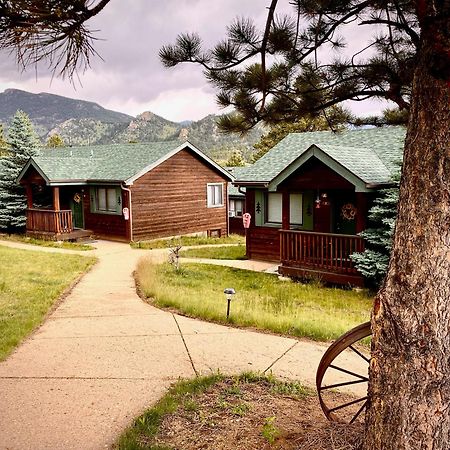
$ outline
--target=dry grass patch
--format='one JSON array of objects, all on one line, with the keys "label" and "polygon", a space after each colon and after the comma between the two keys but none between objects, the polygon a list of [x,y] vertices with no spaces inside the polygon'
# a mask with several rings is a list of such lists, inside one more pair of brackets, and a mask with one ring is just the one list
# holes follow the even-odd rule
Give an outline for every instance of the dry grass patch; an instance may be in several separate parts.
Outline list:
[{"label": "dry grass patch", "polygon": [[267,450],[271,449],[286,450],[356,450],[360,448],[362,433],[362,423],[353,426],[334,424],[328,422],[323,415],[314,393],[295,382],[282,382],[269,377],[252,374],[244,374],[236,377],[213,376],[180,383],[172,387],[167,395],[153,408],[137,419],[134,424],[120,439],[116,447],[122,450],[141,449],[160,450],[164,449],[191,450],[207,449],[216,450]]}]

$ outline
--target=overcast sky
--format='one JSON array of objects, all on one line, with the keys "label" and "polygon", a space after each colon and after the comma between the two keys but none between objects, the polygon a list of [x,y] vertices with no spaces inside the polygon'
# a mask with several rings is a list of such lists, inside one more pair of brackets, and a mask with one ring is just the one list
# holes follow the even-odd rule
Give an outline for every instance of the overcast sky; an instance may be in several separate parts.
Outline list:
[{"label": "overcast sky", "polygon": [[[178,121],[189,119],[197,120],[208,114],[221,112],[215,102],[214,91],[205,81],[200,67],[190,64],[183,64],[171,69],[164,68],[158,58],[158,52],[162,45],[174,42],[180,32],[199,32],[207,48],[224,37],[226,26],[237,16],[251,17],[262,27],[266,18],[268,0],[168,0],[160,1],[138,0],[111,0],[110,4],[96,17],[89,22],[89,28],[99,31],[95,34],[100,40],[94,44],[103,59],[93,59],[92,67],[80,75],[80,81],[74,87],[69,81],[55,78],[44,68],[30,68],[24,73],[20,73],[12,57],[5,53],[0,54],[0,91],[10,88],[17,88],[36,93],[47,92],[96,102],[107,108],[135,115],[148,110],[171,120]],[[357,103],[353,102],[350,108],[357,113],[371,114],[380,112],[385,106],[378,101]],[[290,11],[288,0],[282,0],[280,4],[281,10]],[[355,34],[350,40],[350,45],[361,38]]]}]

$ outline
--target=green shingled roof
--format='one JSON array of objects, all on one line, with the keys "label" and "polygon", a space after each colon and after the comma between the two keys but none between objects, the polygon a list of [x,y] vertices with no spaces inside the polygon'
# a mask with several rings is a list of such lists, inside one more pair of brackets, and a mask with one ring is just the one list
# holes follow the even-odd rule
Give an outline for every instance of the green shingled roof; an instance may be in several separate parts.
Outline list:
[{"label": "green shingled roof", "polygon": [[398,162],[402,159],[405,135],[405,128],[398,126],[358,130],[335,133],[328,131],[300,133],[291,133],[281,141],[259,160],[236,177],[236,182],[257,182],[270,183],[284,171],[308,153],[314,154],[314,146],[321,150],[316,150],[317,155],[321,151],[339,165],[353,174],[366,184],[381,184],[390,182],[392,174],[398,169]]},{"label": "green shingled roof", "polygon": [[157,165],[179,149],[189,147],[216,168],[223,173],[228,173],[189,143],[182,144],[178,141],[168,141],[137,144],[119,144],[49,149],[42,149],[37,157],[32,158],[31,163],[37,166],[50,183],[90,182],[94,181],[115,182],[124,182],[144,173],[148,169]]}]

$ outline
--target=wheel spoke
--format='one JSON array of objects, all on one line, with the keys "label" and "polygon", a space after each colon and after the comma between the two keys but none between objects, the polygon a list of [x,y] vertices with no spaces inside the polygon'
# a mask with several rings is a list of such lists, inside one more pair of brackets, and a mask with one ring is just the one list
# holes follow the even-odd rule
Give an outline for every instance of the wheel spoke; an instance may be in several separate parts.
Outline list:
[{"label": "wheel spoke", "polygon": [[330,364],[329,367],[334,369],[345,373],[361,379],[365,381],[368,381],[368,377],[358,374],[343,368]]},{"label": "wheel spoke", "polygon": [[326,386],[321,386],[320,388],[321,392],[323,390],[341,387],[344,386],[350,385],[367,382],[369,380],[365,379],[359,379],[357,380],[349,381]]},{"label": "wheel spoke", "polygon": [[351,405],[358,403],[362,401],[366,401],[368,398],[367,396],[362,398],[354,400],[350,402],[340,405],[329,410],[329,413],[333,412]]},{"label": "wheel spoke", "polygon": [[354,423],[354,422],[364,409],[366,408],[368,401],[366,400],[359,410],[357,412],[353,417],[351,421],[350,420],[350,424]]},{"label": "wheel spoke", "polygon": [[351,345],[348,347],[351,349],[363,359],[368,363],[370,363],[369,357],[368,359],[364,354],[363,354]]}]

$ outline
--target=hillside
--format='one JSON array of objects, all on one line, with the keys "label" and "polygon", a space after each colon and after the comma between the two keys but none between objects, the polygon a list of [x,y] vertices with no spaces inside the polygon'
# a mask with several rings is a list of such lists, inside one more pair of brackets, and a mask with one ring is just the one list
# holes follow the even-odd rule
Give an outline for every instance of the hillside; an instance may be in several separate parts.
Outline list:
[{"label": "hillside", "polygon": [[209,115],[198,121],[187,120],[179,123],[170,121],[149,111],[144,112],[134,118],[128,115],[106,109],[95,103],[73,99],[47,93],[33,94],[15,89],[8,89],[0,95],[0,123],[7,125],[17,109],[21,109],[29,115],[43,141],[50,135],[58,133],[67,145],[88,145],[118,143],[160,141],[178,139],[182,141],[187,139],[217,161],[225,162],[233,150],[238,149],[249,159],[253,149],[253,144],[258,141],[264,130],[260,127],[253,130],[244,137],[234,134],[224,134],[219,131],[216,122],[216,116]]},{"label": "hillside", "polygon": [[96,103],[74,99],[47,93],[43,93],[35,94],[16,89],[8,89],[0,94],[0,122],[7,124],[18,109],[25,111],[28,114],[35,125],[36,129],[40,136],[45,136],[49,131],[68,119],[91,119],[107,123],[129,123],[132,117],[126,114],[109,110],[102,107]]}]

